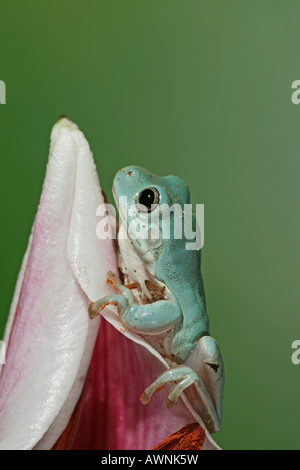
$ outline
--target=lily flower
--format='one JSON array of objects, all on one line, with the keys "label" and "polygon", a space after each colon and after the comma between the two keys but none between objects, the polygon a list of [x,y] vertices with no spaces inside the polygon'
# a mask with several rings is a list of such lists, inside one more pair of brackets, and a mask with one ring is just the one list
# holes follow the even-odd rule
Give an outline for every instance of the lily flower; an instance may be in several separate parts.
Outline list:
[{"label": "lily flower", "polygon": [[[165,391],[157,392],[149,404],[143,406],[139,398],[147,386],[169,366],[162,357],[139,335],[125,331],[113,307],[105,308],[100,317],[91,321],[88,316],[88,304],[110,293],[110,288],[106,282],[107,271],[118,273],[115,247],[112,239],[101,240],[96,236],[97,208],[104,200],[92,154],[86,139],[75,123],[64,117],[54,125],[51,135],[50,153],[40,202],[17,282],[3,339],[7,349],[5,362],[0,373],[0,449],[87,449],[132,450],[159,448],[168,448],[170,442],[178,442],[187,435],[196,437],[198,449],[219,449],[184,396],[172,410],[165,408]],[[194,426],[185,426],[194,421]],[[177,433],[183,427],[185,432]]]}]

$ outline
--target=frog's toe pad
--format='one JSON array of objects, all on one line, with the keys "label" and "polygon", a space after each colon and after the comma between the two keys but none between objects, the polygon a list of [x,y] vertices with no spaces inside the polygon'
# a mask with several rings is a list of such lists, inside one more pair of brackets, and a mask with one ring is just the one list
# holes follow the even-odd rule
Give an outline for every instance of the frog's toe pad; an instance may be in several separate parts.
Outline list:
[{"label": "frog's toe pad", "polygon": [[171,399],[167,398],[166,403],[165,401],[166,406],[168,409],[172,409],[177,403],[178,402]]},{"label": "frog's toe pad", "polygon": [[140,400],[143,405],[145,405],[149,403],[151,396],[151,395],[149,396],[146,392],[146,391],[140,396]]},{"label": "frog's toe pad", "polygon": [[166,407],[171,408],[176,405],[181,393],[183,393],[185,389],[192,385],[197,381],[197,377],[195,373],[193,372],[189,374],[173,387],[172,391],[170,392],[166,401]]},{"label": "frog's toe pad", "polygon": [[198,380],[198,376],[194,371],[184,366],[179,368],[170,369],[159,376],[157,380],[148,387],[146,389],[140,399],[142,404],[147,404],[150,400],[152,396],[155,391],[159,391],[165,384],[173,382],[174,384],[171,391],[168,395],[166,402],[167,408],[171,409],[176,405],[180,395],[186,388],[193,384]]}]

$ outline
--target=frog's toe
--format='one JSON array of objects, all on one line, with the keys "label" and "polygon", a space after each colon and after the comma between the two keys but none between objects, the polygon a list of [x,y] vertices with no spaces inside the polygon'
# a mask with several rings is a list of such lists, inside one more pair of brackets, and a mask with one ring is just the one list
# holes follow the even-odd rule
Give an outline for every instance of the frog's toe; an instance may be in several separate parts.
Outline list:
[{"label": "frog's toe", "polygon": [[96,318],[101,312],[104,308],[112,302],[106,301],[106,299],[104,298],[90,303],[88,309],[89,318],[92,319]]},{"label": "frog's toe", "polygon": [[176,382],[167,398],[166,405],[168,408],[172,408],[176,404],[179,397],[183,390],[194,383],[197,379],[197,374],[189,368],[184,366],[179,367],[171,368],[160,375],[150,386],[145,389],[144,393],[141,397],[142,404],[147,404],[150,400],[152,396],[155,391],[159,391],[164,385],[169,383]]},{"label": "frog's toe", "polygon": [[107,284],[108,284],[112,285],[113,289],[117,292],[120,292],[120,289],[121,283],[116,275],[111,271],[110,270],[107,274]]},{"label": "frog's toe", "polygon": [[169,409],[175,406],[181,394],[185,389],[194,384],[196,379],[191,375],[186,377],[173,387],[172,391],[170,392],[166,401],[166,405]]},{"label": "frog's toe", "polygon": [[155,391],[159,391],[165,386],[159,380],[158,378],[157,380],[148,387],[146,388],[144,392],[141,396],[140,399],[141,403],[145,405],[145,404],[149,403],[150,400],[152,396]]},{"label": "frog's toe", "polygon": [[162,389],[163,387],[163,385],[161,385],[157,386],[156,381],[155,382],[145,389],[144,393],[141,395],[140,400],[143,405],[144,403],[144,405],[149,403],[152,396],[155,391],[158,391]]},{"label": "frog's toe", "polygon": [[148,394],[146,390],[145,390],[143,394],[141,395],[140,400],[143,405],[144,405],[148,404],[151,398],[152,393],[151,395]]},{"label": "frog's toe", "polygon": [[88,308],[88,312],[90,319],[96,318],[101,312],[103,309],[109,305],[112,305],[118,307],[118,309],[119,313],[123,313],[128,307],[128,303],[126,299],[121,295],[109,295],[107,296],[90,303]]}]

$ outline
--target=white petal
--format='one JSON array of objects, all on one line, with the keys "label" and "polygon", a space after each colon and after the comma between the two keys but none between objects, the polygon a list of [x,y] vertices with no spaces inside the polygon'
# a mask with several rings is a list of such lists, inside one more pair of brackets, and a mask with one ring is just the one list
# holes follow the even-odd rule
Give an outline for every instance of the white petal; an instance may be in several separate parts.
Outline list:
[{"label": "white petal", "polygon": [[[50,431],[39,444],[43,448],[50,448],[66,425],[80,394],[89,362],[99,323],[90,324],[87,313],[88,299],[75,279],[67,257],[67,252],[72,255],[72,240],[82,240],[82,234],[77,237],[76,230],[79,226],[88,233],[95,233],[95,223],[96,204],[102,198],[91,153],[84,137],[75,124],[63,118],[53,128],[49,161],[42,195],[32,234],[32,242],[25,258],[17,286],[5,335],[8,344],[6,362],[3,367],[0,384],[0,449],[30,449],[39,441],[52,424]],[[107,287],[102,282],[107,271],[114,268],[114,252],[108,252],[108,256],[97,256],[104,250],[98,239],[86,253],[86,269],[89,273],[89,264],[93,257],[98,261],[99,278],[97,296],[105,295]],[[79,206],[84,208],[79,217],[75,212]],[[80,171],[87,179],[82,183]],[[103,264],[112,258],[112,264]],[[89,189],[85,192],[83,184]],[[63,407],[68,397],[68,403]]]}]

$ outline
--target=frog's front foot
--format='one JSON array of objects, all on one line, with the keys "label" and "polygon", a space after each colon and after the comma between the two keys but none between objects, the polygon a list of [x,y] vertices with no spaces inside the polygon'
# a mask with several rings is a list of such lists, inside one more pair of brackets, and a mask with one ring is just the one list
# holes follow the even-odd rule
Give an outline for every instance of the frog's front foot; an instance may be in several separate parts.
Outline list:
[{"label": "frog's front foot", "polygon": [[117,307],[120,317],[124,316],[130,308],[132,304],[132,299],[120,294],[112,294],[114,295],[109,295],[90,303],[88,309],[89,318],[92,319],[96,318],[106,306],[111,305]]},{"label": "frog's front foot", "polygon": [[201,380],[198,376],[191,368],[184,366],[179,366],[170,369],[161,374],[145,391],[141,398],[141,402],[146,405],[150,400],[152,396],[155,391],[162,388],[165,384],[170,383],[174,383],[172,389],[167,398],[166,403],[166,407],[171,408],[176,405],[179,397],[184,390],[192,385],[196,385],[202,388],[205,393],[205,387]]},{"label": "frog's front foot", "polygon": [[107,296],[90,303],[88,309],[89,318],[92,319],[96,318],[106,306],[110,305],[117,306],[119,313],[125,309],[128,308],[128,303],[127,303],[125,298],[121,295],[109,295]]},{"label": "frog's front foot", "polygon": [[133,296],[130,290],[121,284],[119,280],[115,274],[110,271],[107,275],[107,284],[112,285],[113,289],[119,294],[108,295],[95,301],[90,303],[88,309],[89,318],[92,319],[96,318],[106,306],[110,305],[117,306],[119,313],[121,317],[125,314],[134,302]]}]

